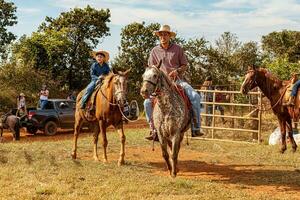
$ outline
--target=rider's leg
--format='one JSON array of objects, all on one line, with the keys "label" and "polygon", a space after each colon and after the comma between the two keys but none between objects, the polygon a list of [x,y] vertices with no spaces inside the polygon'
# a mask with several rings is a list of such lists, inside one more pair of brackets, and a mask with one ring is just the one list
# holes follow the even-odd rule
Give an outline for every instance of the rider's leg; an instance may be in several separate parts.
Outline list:
[{"label": "rider's leg", "polygon": [[300,80],[296,81],[296,82],[293,86],[291,94],[291,96],[288,103],[286,104],[289,105],[295,105],[295,100],[297,93],[298,89],[300,86]]},{"label": "rider's leg", "polygon": [[152,140],[154,139],[157,140],[157,137],[155,129],[153,124],[152,115],[153,111],[152,102],[150,98],[144,100],[144,107],[146,118],[147,121],[150,127],[150,135],[146,137],[145,138],[145,139]]},{"label": "rider's leg", "polygon": [[81,109],[84,109],[86,105],[86,103],[88,99],[93,92],[95,87],[96,86],[95,81],[91,81],[86,88],[86,89],[81,101]]},{"label": "rider's leg", "polygon": [[196,122],[193,124],[192,129],[193,136],[199,136],[204,134],[200,132],[201,124],[201,119],[200,115],[201,111],[201,107],[200,103],[201,99],[199,94],[186,82],[181,80],[178,80],[177,82],[184,90],[190,101],[192,105],[193,113],[194,113],[196,118]]}]

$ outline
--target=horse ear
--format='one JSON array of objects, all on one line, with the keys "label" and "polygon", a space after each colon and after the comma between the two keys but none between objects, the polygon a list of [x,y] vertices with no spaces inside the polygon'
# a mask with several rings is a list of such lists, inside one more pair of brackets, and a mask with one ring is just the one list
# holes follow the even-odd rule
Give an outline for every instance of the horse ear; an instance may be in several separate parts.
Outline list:
[{"label": "horse ear", "polygon": [[131,67],[123,73],[124,75],[125,76],[133,69]]},{"label": "horse ear", "polygon": [[112,68],[112,72],[115,74],[119,74],[118,73],[115,68]]},{"label": "horse ear", "polygon": [[162,62],[162,60],[160,60],[158,65],[157,68],[160,69]]}]

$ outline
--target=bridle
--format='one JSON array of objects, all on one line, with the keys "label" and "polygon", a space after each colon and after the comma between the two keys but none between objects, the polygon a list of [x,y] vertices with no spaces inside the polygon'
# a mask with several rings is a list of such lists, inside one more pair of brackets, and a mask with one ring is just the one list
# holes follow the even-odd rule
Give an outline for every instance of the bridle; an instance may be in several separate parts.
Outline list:
[{"label": "bridle", "polygon": [[153,68],[158,72],[159,76],[156,83],[155,83],[152,81],[147,79],[143,79],[143,83],[145,82],[149,83],[154,86],[155,89],[154,90],[152,94],[151,95],[151,96],[155,96],[154,97],[159,95],[160,94],[159,81],[161,79],[162,75],[161,73],[163,73],[155,66],[150,66]]},{"label": "bridle", "polygon": [[[119,106],[120,108],[120,104],[118,102],[116,103],[110,102],[109,100],[105,95],[102,90],[102,88],[100,88],[100,91],[102,95],[109,104],[113,106]],[[115,100],[115,96],[120,93],[125,95],[125,91],[121,89],[117,90],[115,93],[113,90],[113,97]],[[115,73],[114,78],[116,75]],[[113,89],[114,91],[114,86]]]},{"label": "bridle", "polygon": [[[262,109],[258,107],[255,109],[258,109],[260,111],[268,111],[276,107],[282,99],[283,98],[288,87],[288,86],[284,88],[284,90],[277,101],[276,102],[276,103],[272,105],[271,103],[271,107],[267,109]],[[251,88],[253,83],[257,84],[255,85],[258,86],[258,84],[256,80],[257,78],[257,70],[255,69],[250,69],[252,70],[248,70],[247,73],[247,74],[252,72],[254,73],[254,77],[253,80],[251,79],[252,82],[251,83],[249,87],[250,88]],[[269,95],[270,97],[271,95],[271,91],[270,87],[267,87],[267,88]]]}]

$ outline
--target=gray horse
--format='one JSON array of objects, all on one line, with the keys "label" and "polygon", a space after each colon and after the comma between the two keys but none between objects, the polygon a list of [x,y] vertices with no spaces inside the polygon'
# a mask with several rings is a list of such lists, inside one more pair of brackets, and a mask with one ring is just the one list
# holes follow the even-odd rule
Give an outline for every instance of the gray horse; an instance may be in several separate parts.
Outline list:
[{"label": "gray horse", "polygon": [[[178,169],[177,168],[178,152],[179,154],[180,146],[181,142],[184,136],[184,132],[189,128],[190,122],[190,112],[184,102],[183,98],[176,92],[174,84],[164,72],[160,70],[161,61],[157,68],[156,66],[147,67],[145,72],[143,75],[143,80],[142,87],[140,92],[143,98],[148,98],[150,94],[156,96],[157,101],[154,107],[153,112],[153,122],[157,132],[161,146],[162,151],[162,155],[166,163],[171,176],[176,177]],[[169,159],[168,145],[171,151],[171,163]]]},{"label": "gray horse", "polygon": [[14,140],[19,140],[20,138],[20,123],[18,117],[14,115],[2,115],[0,118],[0,137],[2,138],[3,133],[3,129],[9,129],[13,134]]}]

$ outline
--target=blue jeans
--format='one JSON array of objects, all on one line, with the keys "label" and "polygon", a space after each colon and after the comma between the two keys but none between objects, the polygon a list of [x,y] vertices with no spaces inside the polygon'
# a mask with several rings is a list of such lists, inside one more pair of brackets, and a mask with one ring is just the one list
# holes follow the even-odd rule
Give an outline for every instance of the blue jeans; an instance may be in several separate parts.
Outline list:
[{"label": "blue jeans", "polygon": [[300,80],[296,81],[296,82],[293,87],[292,90],[291,95],[292,97],[296,97],[298,89],[300,86]]},{"label": "blue jeans", "polygon": [[86,88],[86,89],[81,101],[81,108],[85,108],[86,104],[87,101],[93,92],[96,86],[96,81],[94,81],[92,80],[88,85]]},{"label": "blue jeans", "polygon": [[[176,83],[180,85],[184,90],[190,101],[192,105],[193,112],[196,116],[196,124],[192,123],[192,130],[200,130],[201,124],[201,117],[200,119],[201,107],[200,103],[201,99],[200,96],[187,82],[180,80],[179,79]],[[152,103],[150,99],[145,99],[144,103],[144,107],[147,121],[149,124],[152,129],[153,124],[152,123],[152,111],[153,113]]]},{"label": "blue jeans", "polygon": [[40,100],[40,107],[42,110],[47,108],[46,107],[46,106],[48,102],[48,100]]}]

